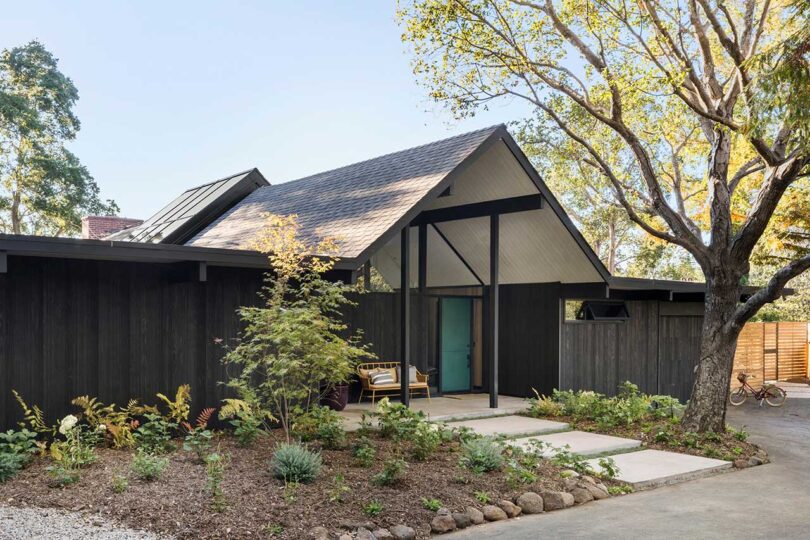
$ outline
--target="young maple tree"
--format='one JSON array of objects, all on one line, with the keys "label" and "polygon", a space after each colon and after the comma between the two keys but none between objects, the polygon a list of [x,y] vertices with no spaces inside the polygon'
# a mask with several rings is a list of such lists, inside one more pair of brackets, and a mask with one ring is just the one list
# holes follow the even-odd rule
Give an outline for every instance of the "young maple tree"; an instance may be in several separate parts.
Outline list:
[{"label": "young maple tree", "polygon": [[[696,260],[706,280],[705,308],[700,357],[691,398],[682,421],[692,431],[724,430],[725,410],[737,337],[743,325],[764,305],[780,297],[787,283],[810,267],[810,245],[801,219],[787,224],[792,240],[770,255],[783,259],[761,290],[743,297],[753,253],[762,247],[771,218],[783,208],[783,200],[806,197],[804,187],[810,168],[810,2],[760,0],[413,0],[401,5],[399,15],[404,28],[403,40],[413,49],[414,69],[435,100],[448,104],[458,116],[470,115],[494,100],[508,98],[528,102],[546,123],[578,146],[582,161],[609,181],[613,196],[632,222],[651,236],[683,248]],[[790,204],[803,209],[806,199]]]}]

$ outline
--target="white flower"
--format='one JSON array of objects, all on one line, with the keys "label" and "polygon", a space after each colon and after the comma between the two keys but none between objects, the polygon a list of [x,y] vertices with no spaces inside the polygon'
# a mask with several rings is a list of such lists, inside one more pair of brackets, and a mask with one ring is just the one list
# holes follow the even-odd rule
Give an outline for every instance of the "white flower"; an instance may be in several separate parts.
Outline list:
[{"label": "white flower", "polygon": [[98,432],[102,432],[106,431],[107,428],[105,424],[101,423],[103,424],[99,424],[96,429]]},{"label": "white flower", "polygon": [[68,415],[62,419],[60,423],[59,432],[64,435],[68,432],[77,424],[78,420],[74,415]]}]

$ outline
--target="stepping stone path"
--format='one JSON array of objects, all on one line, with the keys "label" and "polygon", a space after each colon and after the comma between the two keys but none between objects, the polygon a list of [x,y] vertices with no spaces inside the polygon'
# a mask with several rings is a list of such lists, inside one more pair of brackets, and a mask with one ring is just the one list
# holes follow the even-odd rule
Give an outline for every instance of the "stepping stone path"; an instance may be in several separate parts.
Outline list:
[{"label": "stepping stone path", "polygon": [[[566,431],[569,426],[565,423],[513,415],[452,422],[448,423],[448,427],[467,427],[481,435],[490,436],[501,435],[511,439],[510,443],[526,447],[533,440],[543,441],[549,445],[544,451],[544,457],[551,457],[567,446],[568,451],[586,457],[609,454],[619,469],[616,479],[630,484],[637,490],[681,482],[713,474],[733,466],[731,462],[672,452],[656,450],[637,450],[642,444],[637,440],[579,431]],[[600,471],[599,458],[587,460],[592,469]],[[502,510],[495,505],[491,511]]]},{"label": "stepping stone path", "polygon": [[520,446],[527,447],[533,439],[546,443],[548,446],[543,452],[544,457],[552,457],[567,446],[570,452],[584,456],[591,456],[635,449],[641,446],[641,441],[581,431],[569,431],[545,435],[518,439],[513,442]]},{"label": "stepping stone path", "polygon": [[447,425],[454,427],[467,427],[480,435],[491,436],[501,435],[513,438],[565,430],[570,427],[567,423],[552,421],[521,416],[503,416],[454,422]]},{"label": "stepping stone path", "polygon": [[[636,489],[643,489],[681,482],[707,476],[732,467],[732,462],[691,455],[650,449],[631,453],[611,456],[619,470],[616,479],[630,484]],[[601,468],[598,463],[598,459],[588,460],[591,467],[598,472]]]}]

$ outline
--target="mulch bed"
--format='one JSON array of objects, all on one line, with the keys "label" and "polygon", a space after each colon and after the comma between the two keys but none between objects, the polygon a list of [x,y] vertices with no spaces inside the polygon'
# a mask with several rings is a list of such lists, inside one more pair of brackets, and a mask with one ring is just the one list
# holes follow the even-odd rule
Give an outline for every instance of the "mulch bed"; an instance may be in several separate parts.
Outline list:
[{"label": "mulch bed", "polygon": [[[41,457],[10,481],[0,485],[0,496],[7,505],[50,507],[98,514],[131,527],[171,534],[179,538],[308,538],[310,529],[320,525],[336,532],[344,522],[372,522],[381,527],[403,524],[415,528],[419,538],[428,537],[434,512],[423,508],[421,498],[437,498],[450,510],[462,510],[467,506],[482,507],[473,494],[479,490],[488,493],[492,500],[509,499],[526,491],[563,490],[559,469],[544,460],[537,471],[538,482],[510,489],[503,472],[478,475],[459,467],[458,442],[447,443],[425,462],[411,462],[401,483],[393,487],[378,487],[371,484],[370,477],[382,469],[383,462],[394,454],[395,447],[392,441],[373,438],[377,454],[371,470],[354,466],[349,450],[323,450],[323,468],[316,483],[298,486],[292,501],[282,482],[273,478],[268,467],[274,445],[283,436],[277,430],[260,439],[250,448],[239,448],[231,437],[220,434],[215,441],[231,458],[223,483],[228,508],[221,514],[211,511],[211,499],[206,489],[205,467],[188,452],[178,451],[170,455],[170,464],[159,480],[149,483],[138,480],[130,473],[131,451],[99,449],[97,462],[84,470],[78,483],[65,488],[50,488],[46,467],[52,462]],[[343,474],[350,491],[344,493],[342,502],[329,502],[337,473]],[[118,495],[111,490],[111,479],[117,474],[129,476],[129,488]],[[368,518],[361,508],[374,499],[385,507],[380,516]]]}]

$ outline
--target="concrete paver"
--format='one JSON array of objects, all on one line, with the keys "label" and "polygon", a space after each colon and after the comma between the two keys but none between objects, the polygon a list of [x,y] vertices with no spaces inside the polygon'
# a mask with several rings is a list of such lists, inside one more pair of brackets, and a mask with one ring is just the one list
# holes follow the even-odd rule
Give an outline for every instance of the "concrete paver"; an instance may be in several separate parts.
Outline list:
[{"label": "concrete paver", "polygon": [[520,446],[528,446],[533,439],[547,443],[549,447],[544,450],[543,455],[551,458],[568,445],[570,452],[584,456],[593,456],[602,454],[634,449],[640,446],[641,442],[636,440],[580,431],[570,431],[517,439],[513,442]]},{"label": "concrete paver", "polygon": [[566,423],[513,415],[498,417],[469,420],[447,423],[448,427],[466,427],[481,435],[489,436],[502,435],[509,437],[518,437],[546,433],[568,429],[569,425]]},{"label": "concrete paver", "polygon": [[[611,456],[619,470],[616,479],[629,483],[637,490],[671,484],[708,476],[732,467],[732,462],[679,453],[648,449],[641,451]],[[601,470],[598,458],[587,461],[596,472]]]}]

